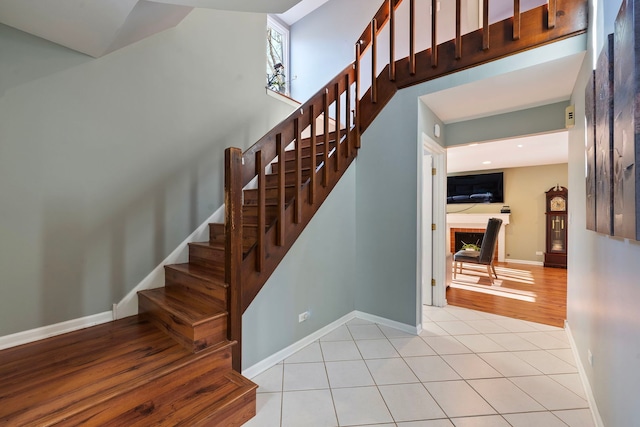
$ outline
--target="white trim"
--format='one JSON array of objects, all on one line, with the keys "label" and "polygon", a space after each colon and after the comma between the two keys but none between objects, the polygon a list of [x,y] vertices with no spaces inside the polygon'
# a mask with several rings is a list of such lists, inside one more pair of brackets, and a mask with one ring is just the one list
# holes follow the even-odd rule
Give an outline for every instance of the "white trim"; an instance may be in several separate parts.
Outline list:
[{"label": "white trim", "polygon": [[366,313],[354,310],[326,326],[307,336],[285,348],[269,356],[261,361],[242,371],[242,375],[250,379],[256,376],[279,363],[315,341],[351,320],[355,318],[366,320],[416,335],[422,330],[420,326],[416,327]]},{"label": "white trim", "polygon": [[[432,274],[437,284],[433,289],[432,300],[432,305],[438,307],[444,307],[446,303],[446,280],[447,276],[446,247],[446,206],[444,202],[446,198],[446,149],[440,145],[426,134],[422,132],[422,137],[418,145],[421,160],[423,149],[429,151],[433,158],[433,166],[438,171],[433,181],[432,190],[432,222],[437,225],[436,230],[432,232]],[[431,173],[431,171],[424,171],[420,162],[418,203],[421,210],[422,202],[422,191],[421,182],[423,173]],[[422,318],[422,306],[421,287],[419,283],[418,303],[420,304],[418,311],[419,317],[418,322],[421,326]],[[418,253],[418,261],[422,261],[422,236],[419,236]],[[421,216],[418,220],[418,230],[422,230]],[[419,267],[421,276],[421,267]]]},{"label": "white trim", "polygon": [[265,88],[266,92],[266,94],[282,102],[286,103],[286,104],[296,108],[300,107],[302,104],[286,95],[280,93],[275,91],[268,88]]},{"label": "white trim", "polygon": [[544,263],[541,261],[536,261],[522,260],[507,258],[506,257],[505,262],[510,263],[523,264],[539,266],[544,266]]},{"label": "white trim", "polygon": [[598,427],[604,427],[604,424],[598,409],[593,391],[580,357],[577,347],[567,320],[565,320],[565,331],[569,340],[572,352],[578,368],[579,375],[583,384],[595,426]]},{"label": "white trim", "polygon": [[206,220],[189,236],[168,256],[136,286],[118,303],[114,305],[114,319],[118,319],[138,314],[138,307],[137,292],[144,290],[163,287],[165,286],[164,266],[170,264],[185,263],[188,259],[188,243],[196,241],[209,241],[209,223],[224,223],[224,205],[218,209]]},{"label": "white trim", "polygon": [[113,320],[113,314],[111,310],[106,312],[100,313],[51,325],[49,325],[0,337],[0,350],[40,340],[85,328],[109,322]]}]

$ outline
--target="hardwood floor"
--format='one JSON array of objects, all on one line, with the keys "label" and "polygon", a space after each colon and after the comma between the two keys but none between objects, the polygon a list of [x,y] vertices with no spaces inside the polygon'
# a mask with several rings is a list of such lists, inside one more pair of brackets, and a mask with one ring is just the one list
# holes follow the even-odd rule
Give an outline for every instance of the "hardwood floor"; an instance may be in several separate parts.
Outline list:
[{"label": "hardwood floor", "polygon": [[539,266],[511,263],[497,263],[495,266],[498,277],[491,286],[485,265],[464,264],[462,274],[458,273],[456,279],[451,278],[451,283],[446,292],[447,304],[555,326],[563,327],[566,316],[566,298],[567,270],[558,268],[547,268]]}]

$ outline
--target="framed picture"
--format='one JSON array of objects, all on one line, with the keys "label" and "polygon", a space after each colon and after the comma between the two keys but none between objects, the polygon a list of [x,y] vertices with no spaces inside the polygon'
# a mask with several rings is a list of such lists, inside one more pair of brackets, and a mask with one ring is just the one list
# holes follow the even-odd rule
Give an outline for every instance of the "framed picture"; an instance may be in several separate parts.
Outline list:
[{"label": "framed picture", "polygon": [[586,229],[596,231],[596,180],[595,137],[596,133],[595,126],[595,69],[587,83],[585,90],[586,148]]},{"label": "framed picture", "polygon": [[598,59],[595,74],[596,101],[595,110],[595,190],[596,220],[596,231],[610,235],[613,234],[613,177],[612,173],[613,165],[612,157],[613,145],[613,107],[613,34],[610,34]]},{"label": "framed picture", "polygon": [[639,214],[640,206],[640,174],[636,162],[640,157],[640,104],[639,93],[640,42],[640,28],[636,28],[639,24],[640,14],[634,13],[637,6],[634,0],[624,0],[615,22],[614,41],[614,121],[613,177],[614,181],[613,211],[614,217],[614,236],[640,240]]}]

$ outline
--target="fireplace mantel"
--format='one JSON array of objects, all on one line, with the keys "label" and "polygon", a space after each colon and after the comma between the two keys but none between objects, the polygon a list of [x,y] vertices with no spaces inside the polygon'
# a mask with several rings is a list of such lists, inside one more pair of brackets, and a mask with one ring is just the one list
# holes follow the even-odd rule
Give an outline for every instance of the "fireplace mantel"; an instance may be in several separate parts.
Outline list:
[{"label": "fireplace mantel", "polygon": [[[446,215],[447,219],[447,226],[446,235],[449,236],[452,228],[463,228],[484,230],[490,218],[497,218],[502,219],[503,222],[498,235],[498,262],[504,262],[506,258],[505,231],[505,227],[510,223],[510,214],[493,214],[489,213],[475,214],[451,213]],[[447,253],[451,253],[451,245],[449,239],[447,239]]]}]

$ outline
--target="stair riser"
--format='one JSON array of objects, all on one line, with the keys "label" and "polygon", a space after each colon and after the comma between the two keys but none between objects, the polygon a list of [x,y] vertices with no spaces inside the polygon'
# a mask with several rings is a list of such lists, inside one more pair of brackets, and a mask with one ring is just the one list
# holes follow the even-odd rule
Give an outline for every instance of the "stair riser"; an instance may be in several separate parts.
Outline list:
[{"label": "stair riser", "polygon": [[[256,404],[250,398],[255,395],[255,390],[237,391],[238,387],[226,379],[225,375],[231,370],[231,350],[227,349],[191,363],[152,382],[99,403],[71,417],[67,418],[55,426],[74,426],[83,425],[92,426],[177,425],[191,426],[198,425],[203,419],[214,420],[218,417],[229,418],[228,407],[233,405],[238,412],[251,412]],[[213,396],[214,392],[220,394],[234,391],[237,395],[228,405],[216,405],[216,401],[222,401],[223,397]],[[211,399],[203,399],[205,393],[210,393]],[[213,384],[217,385],[218,391],[210,389]],[[208,406],[213,409],[206,411]]]},{"label": "stair riser", "polygon": [[[267,174],[265,180],[267,188],[273,188],[277,187],[278,183],[278,174]],[[285,186],[294,186],[296,182],[296,176],[294,172],[285,172]],[[304,183],[309,177],[311,173],[309,169],[302,170],[302,182]]]},{"label": "stair riser", "polygon": [[[248,206],[244,205],[243,208],[243,223],[248,224],[257,224],[258,220],[258,206]],[[265,224],[269,225],[276,219],[277,215],[277,206],[265,206]]]},{"label": "stair riser", "polygon": [[147,298],[143,294],[139,294],[138,298],[139,306],[139,313],[146,315],[149,320],[172,337],[190,351],[195,352],[199,351],[207,347],[221,342],[227,339],[227,316],[225,315],[194,325],[185,324],[180,319],[165,311],[163,307],[159,306],[153,301]]},{"label": "stair riser", "polygon": [[207,265],[224,266],[225,258],[225,251],[218,248],[214,248],[200,245],[189,245],[189,260],[196,263],[200,265]]},{"label": "stair riser", "polygon": [[[256,205],[258,198],[258,189],[252,189],[250,190],[244,190],[244,205]],[[278,192],[277,188],[267,188],[265,191],[265,200],[267,204],[277,204],[278,200]],[[288,201],[294,198],[295,192],[295,187],[285,187],[285,201]]]},{"label": "stair riser", "polygon": [[[294,171],[296,166],[295,160],[285,160],[285,171]],[[302,168],[311,168],[311,157],[303,157],[301,160]],[[280,162],[272,163],[272,173],[277,173],[280,166]],[[322,157],[317,160],[316,167],[322,162]]]},{"label": "stair riser", "polygon": [[212,223],[210,224],[209,225],[209,231],[210,241],[217,242],[224,242],[225,240],[225,228],[224,223]]},{"label": "stair riser", "polygon": [[213,413],[208,417],[192,424],[189,426],[198,427],[209,427],[218,425],[228,427],[240,427],[256,415],[256,390],[251,391],[227,406],[226,414],[221,414]]},{"label": "stair riser", "polygon": [[214,299],[218,302],[221,307],[226,307],[227,295],[227,289],[183,272],[174,270],[169,268],[165,268],[165,286],[181,286],[196,294],[205,295]]},{"label": "stair riser", "polygon": [[[324,155],[324,144],[316,144],[316,154],[318,158],[318,162],[320,162]],[[295,160],[295,150],[286,150],[285,153],[285,160]],[[310,147],[303,147],[301,151],[303,157],[308,157],[311,155],[311,151]],[[330,153],[335,145],[336,144],[331,143],[329,147]]]}]

